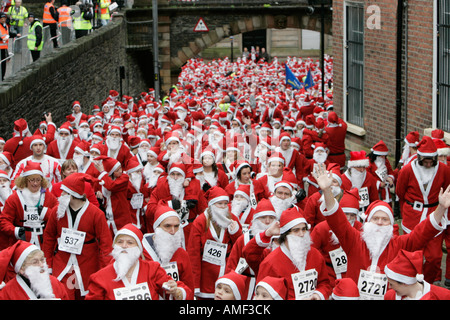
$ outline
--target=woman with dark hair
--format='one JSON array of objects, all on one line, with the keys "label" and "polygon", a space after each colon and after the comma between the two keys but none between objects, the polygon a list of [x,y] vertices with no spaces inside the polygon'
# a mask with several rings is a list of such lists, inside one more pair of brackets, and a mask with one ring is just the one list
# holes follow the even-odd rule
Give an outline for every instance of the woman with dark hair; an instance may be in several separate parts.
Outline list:
[{"label": "woman with dark hair", "polygon": [[201,153],[200,158],[201,165],[203,170],[199,174],[195,174],[200,181],[202,189],[206,192],[210,187],[218,186],[225,189],[229,182],[228,178],[226,174],[223,170],[219,170],[219,169],[215,161],[215,153],[211,150],[208,149]]}]

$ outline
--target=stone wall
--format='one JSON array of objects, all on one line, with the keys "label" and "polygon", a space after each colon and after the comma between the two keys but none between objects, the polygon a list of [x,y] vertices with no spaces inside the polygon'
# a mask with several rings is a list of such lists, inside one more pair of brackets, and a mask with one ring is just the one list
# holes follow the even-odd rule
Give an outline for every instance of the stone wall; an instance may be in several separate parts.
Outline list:
[{"label": "stone wall", "polygon": [[61,125],[65,120],[65,116],[71,113],[71,103],[76,100],[81,102],[83,112],[89,114],[94,105],[100,105],[108,96],[110,88],[119,91],[121,82],[119,70],[120,66],[125,66],[125,77],[122,81],[122,94],[136,96],[141,92],[148,89],[149,84],[144,81],[140,70],[139,61],[143,59],[127,53],[125,49],[126,29],[125,24],[120,17],[113,20],[109,25],[96,30],[87,36],[76,40],[56,50],[23,69],[14,76],[4,81],[0,87],[0,136],[6,139],[11,136],[14,120],[22,117],[28,121],[30,129],[34,131],[38,124],[44,111],[52,113],[53,119],[57,126]]}]

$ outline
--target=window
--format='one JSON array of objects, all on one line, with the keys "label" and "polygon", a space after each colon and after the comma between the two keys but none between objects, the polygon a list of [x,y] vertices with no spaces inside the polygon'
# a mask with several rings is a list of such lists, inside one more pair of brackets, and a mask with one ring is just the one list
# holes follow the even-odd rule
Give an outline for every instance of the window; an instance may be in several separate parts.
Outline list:
[{"label": "window", "polygon": [[354,125],[364,127],[363,114],[363,92],[364,60],[364,14],[363,5],[347,3],[345,7],[345,29],[344,34],[345,38],[345,51],[344,55],[345,63],[345,87],[346,102],[345,106],[346,110],[346,120]]},{"label": "window", "polygon": [[437,45],[437,95],[436,99],[437,103],[437,128],[441,129],[445,131],[450,131],[450,114],[449,110],[450,96],[450,0],[438,0],[437,17],[438,20],[437,25],[438,30]]}]

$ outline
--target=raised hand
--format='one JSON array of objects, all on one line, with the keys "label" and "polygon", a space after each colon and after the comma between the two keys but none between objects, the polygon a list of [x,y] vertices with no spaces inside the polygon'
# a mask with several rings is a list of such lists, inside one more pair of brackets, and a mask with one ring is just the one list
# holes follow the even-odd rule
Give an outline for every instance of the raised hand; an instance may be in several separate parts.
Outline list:
[{"label": "raised hand", "polygon": [[326,170],[326,166],[322,163],[320,164],[314,164],[314,168],[312,174],[313,175],[322,191],[323,190],[330,188],[332,184],[332,178],[328,171]]},{"label": "raised hand", "polygon": [[439,197],[439,204],[446,209],[450,207],[450,184],[444,191],[442,187],[440,190]]}]

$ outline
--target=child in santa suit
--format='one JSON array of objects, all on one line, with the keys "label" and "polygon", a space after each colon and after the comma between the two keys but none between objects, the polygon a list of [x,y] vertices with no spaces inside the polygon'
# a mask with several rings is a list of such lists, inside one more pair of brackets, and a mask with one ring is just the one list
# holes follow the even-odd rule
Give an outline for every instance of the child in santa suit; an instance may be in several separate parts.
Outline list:
[{"label": "child in santa suit", "polygon": [[246,284],[246,277],[234,271],[231,271],[217,279],[215,285],[214,300],[248,300],[245,295],[247,291]]},{"label": "child in santa suit", "polygon": [[238,221],[238,218],[231,214],[228,207],[229,197],[226,191],[221,188],[216,186],[208,190],[206,194],[208,202],[208,208],[200,215],[193,222],[187,247],[194,273],[195,293],[198,299],[214,299],[215,282],[218,277],[224,275],[225,271],[227,257],[231,251],[233,245],[241,234],[241,227]]},{"label": "child in santa suit", "polygon": [[121,164],[118,160],[105,156],[101,156],[94,159],[95,163],[95,166],[100,173],[98,177],[99,183],[102,187],[102,192],[108,225],[110,226],[112,236],[113,238],[117,231],[125,225],[132,222],[129,210],[127,196],[128,190],[129,176],[123,172]]},{"label": "child in santa suit", "polygon": [[256,284],[255,294],[253,300],[287,300],[287,282],[285,278],[274,277],[270,276],[266,276],[265,278],[260,281]]}]

